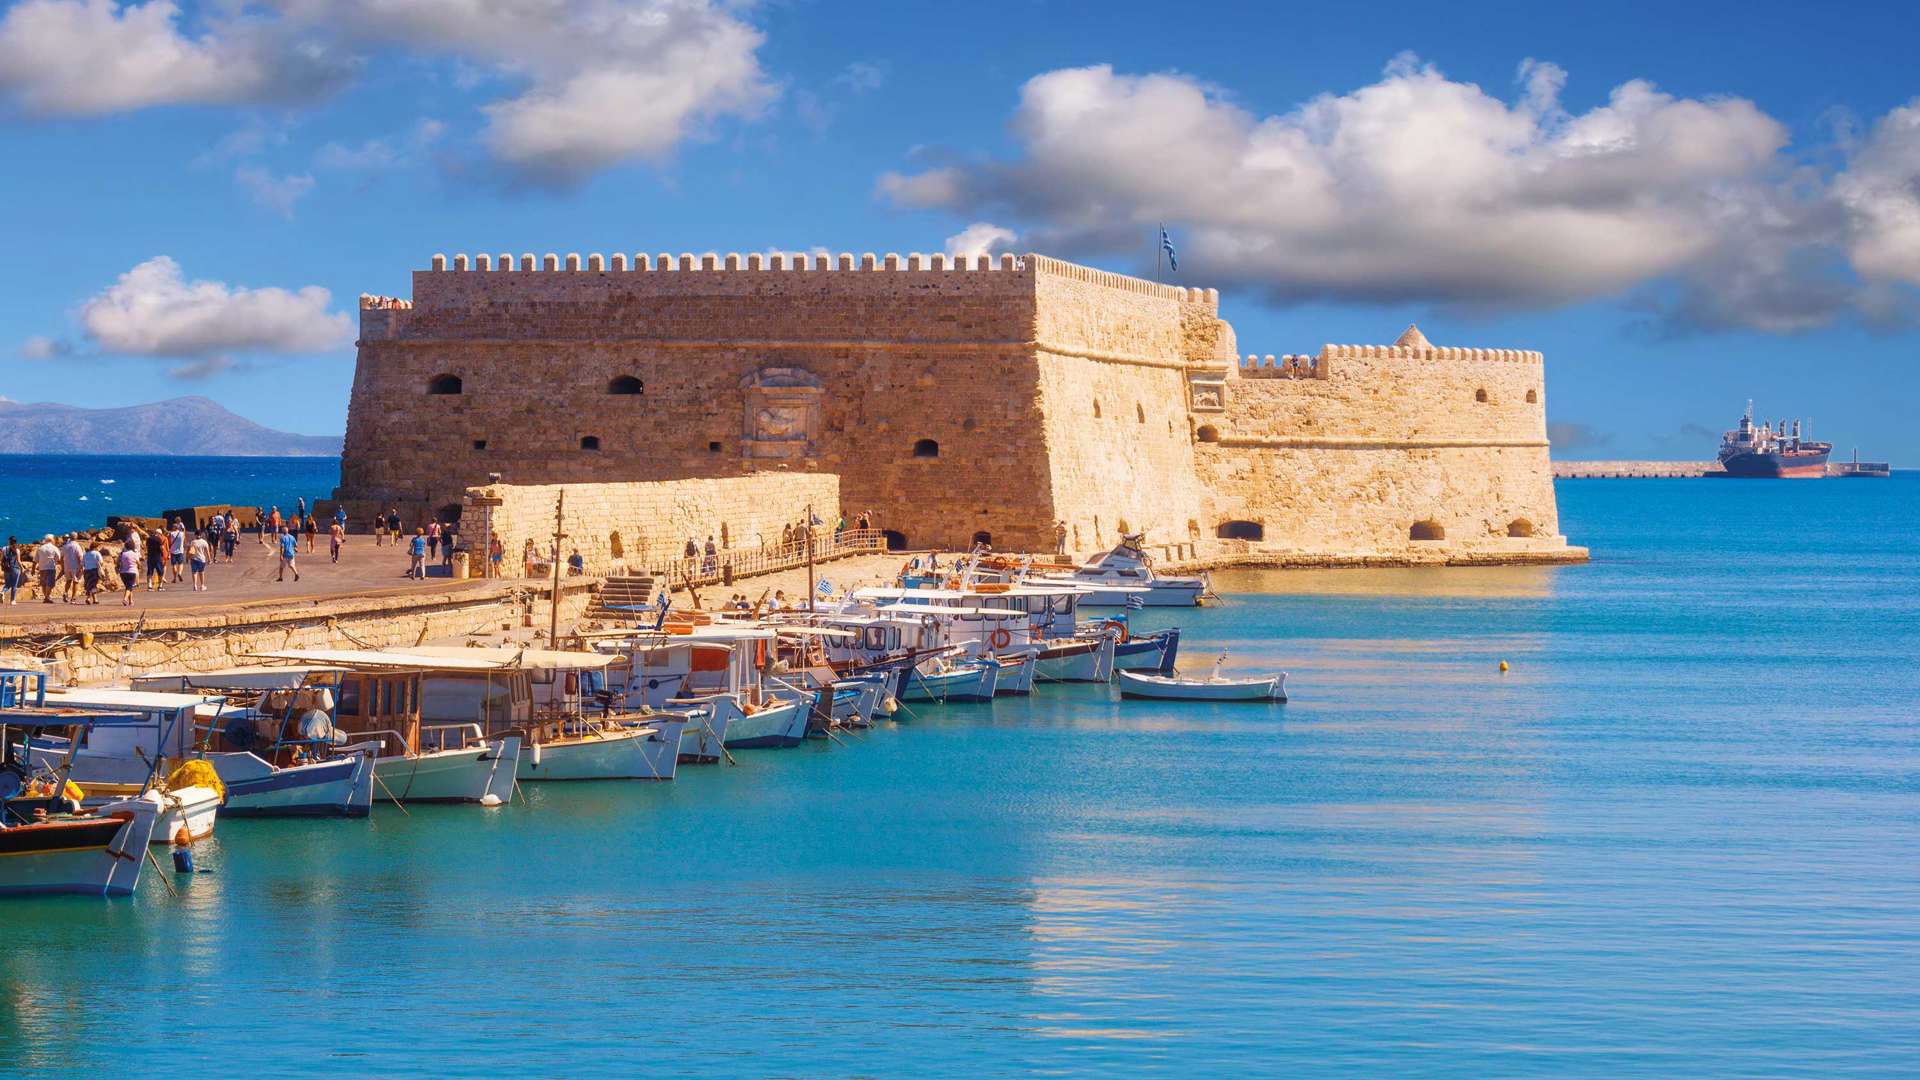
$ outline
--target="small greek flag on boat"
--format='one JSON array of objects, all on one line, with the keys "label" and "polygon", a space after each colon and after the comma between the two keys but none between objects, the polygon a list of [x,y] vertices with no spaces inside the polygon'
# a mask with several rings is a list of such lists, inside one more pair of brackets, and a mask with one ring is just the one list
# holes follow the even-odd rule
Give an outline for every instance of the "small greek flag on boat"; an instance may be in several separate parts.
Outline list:
[{"label": "small greek flag on boat", "polygon": [[1163,224],[1160,230],[1160,239],[1161,247],[1168,259],[1170,270],[1178,271],[1178,266],[1176,250]]},{"label": "small greek flag on boat", "polygon": [[1142,609],[1146,606],[1145,597],[1137,593],[1129,593],[1124,601],[1127,608],[1137,610]]},{"label": "small greek flag on boat", "polygon": [[825,597],[830,596],[833,591],[833,587],[829,580],[822,578],[817,583],[816,590],[820,596]]}]

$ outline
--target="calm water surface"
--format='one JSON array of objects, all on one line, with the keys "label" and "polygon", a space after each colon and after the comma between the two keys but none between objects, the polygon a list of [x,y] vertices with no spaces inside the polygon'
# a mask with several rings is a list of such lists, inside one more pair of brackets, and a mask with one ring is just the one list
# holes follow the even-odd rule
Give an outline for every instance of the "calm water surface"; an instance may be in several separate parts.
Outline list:
[{"label": "calm water surface", "polygon": [[534,787],[528,807],[379,809],[371,822],[224,821],[178,901],[149,879],[131,901],[46,900],[0,904],[0,1070],[67,1075],[204,1070],[428,1076],[700,1072],[736,1075],[1157,1074],[1178,1075],[1912,1075],[1920,1071],[1920,693],[1920,479],[1879,482],[1568,481],[1560,486],[1564,529],[1596,552],[1585,568],[1222,574],[1227,606],[1182,614],[1194,665],[1224,645],[1233,667],[1288,669],[1295,700],[1284,707],[1122,705],[1094,687],[943,710],[833,746],[743,754],[740,768],[686,768],[677,782]]},{"label": "calm water surface", "polygon": [[329,498],[339,481],[340,458],[184,457],[108,455],[0,455],[0,540],[11,533],[24,541],[36,541],[42,534],[101,527],[109,515],[157,516],[164,510],[197,505],[278,505],[290,513],[297,498]]}]

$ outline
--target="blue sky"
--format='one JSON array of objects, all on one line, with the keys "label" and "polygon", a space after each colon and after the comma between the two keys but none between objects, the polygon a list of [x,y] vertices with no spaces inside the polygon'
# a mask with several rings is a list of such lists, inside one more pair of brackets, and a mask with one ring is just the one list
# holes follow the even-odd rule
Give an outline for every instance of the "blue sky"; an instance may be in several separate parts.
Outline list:
[{"label": "blue sky", "polygon": [[1324,342],[1389,342],[1412,320],[1436,343],[1543,349],[1561,457],[1705,457],[1749,397],[1762,415],[1803,415],[1841,448],[1919,465],[1916,287],[1920,287],[1920,79],[1910,61],[1910,8],[1728,4],[1243,6],[626,2],[618,0],[291,0],[183,5],[27,0],[0,9],[0,114],[8,149],[0,205],[10,303],[0,308],[5,397],[114,406],[197,392],[265,424],[306,434],[341,431],[352,373],[351,322],[358,293],[403,294],[434,252],[839,251],[1039,250],[1128,272],[1152,272],[1152,223],[1165,219],[1183,256],[1178,282],[1219,287],[1244,352],[1310,352]]}]

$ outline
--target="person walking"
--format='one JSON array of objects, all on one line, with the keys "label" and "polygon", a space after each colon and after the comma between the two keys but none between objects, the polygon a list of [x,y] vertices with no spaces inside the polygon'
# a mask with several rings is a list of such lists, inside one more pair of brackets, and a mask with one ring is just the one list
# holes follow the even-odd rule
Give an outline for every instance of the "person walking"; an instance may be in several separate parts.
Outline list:
[{"label": "person walking", "polygon": [[296,517],[303,519],[307,516],[307,508],[306,501],[303,496],[297,497],[296,506]]},{"label": "person walking", "polygon": [[436,520],[428,524],[425,534],[427,543],[427,557],[432,558],[437,557],[438,548],[441,534],[441,524]]},{"label": "person walking", "polygon": [[709,576],[715,573],[717,569],[717,558],[718,550],[712,535],[710,534],[704,546],[704,553],[705,557],[702,566],[703,576]]},{"label": "person walking", "polygon": [[133,606],[138,579],[140,559],[137,548],[130,539],[119,553],[116,565],[123,591],[122,606]]},{"label": "person walking", "polygon": [[443,526],[441,540],[441,554],[443,565],[451,575],[455,552],[455,546],[458,535],[457,525],[451,521]]},{"label": "person walking", "polygon": [[81,561],[84,604],[98,604],[97,596],[100,584],[102,561],[102,554],[97,544],[88,544],[83,552]]},{"label": "person walking", "polygon": [[189,562],[191,578],[192,591],[208,591],[204,575],[212,555],[212,547],[204,537],[195,537],[189,549]]},{"label": "person walking", "polygon": [[337,519],[330,527],[329,531],[330,543],[330,555],[332,563],[338,563],[342,547],[344,543],[344,531],[341,523]]},{"label": "person walking", "polygon": [[426,573],[427,541],[426,530],[417,526],[415,534],[409,541],[409,549],[410,562],[407,577],[424,580]]},{"label": "person walking", "polygon": [[33,561],[39,588],[44,603],[51,604],[54,584],[58,574],[61,557],[61,550],[55,543],[55,538],[50,533],[44,537],[42,544],[35,548],[33,554]]},{"label": "person walking", "polygon": [[165,583],[168,541],[166,537],[159,529],[146,534],[147,587],[149,591],[163,591]]},{"label": "person walking", "polygon": [[402,519],[397,507],[390,507],[387,520],[388,530],[393,538],[396,545],[400,544],[403,534],[402,530],[403,526]]},{"label": "person walking", "polygon": [[185,580],[185,568],[187,544],[186,530],[182,523],[176,518],[168,534],[169,554],[172,578],[172,582],[179,583]]},{"label": "person walking", "polygon": [[222,535],[222,549],[226,562],[231,563],[235,560],[239,529],[239,520],[234,512],[229,511],[226,517],[226,523]]},{"label": "person walking", "polygon": [[1055,555],[1065,555],[1067,551],[1067,540],[1069,531],[1065,520],[1057,520],[1054,530],[1056,545]]},{"label": "person walking", "polygon": [[306,542],[306,549],[308,554],[313,554],[315,550],[315,543],[318,529],[316,520],[310,512],[303,516],[302,524]]},{"label": "person walking", "polygon": [[0,557],[0,572],[4,572],[4,592],[8,606],[16,605],[18,592],[25,577],[25,570],[17,537],[9,534],[4,552]]},{"label": "person walking", "polygon": [[278,532],[279,571],[275,581],[284,581],[287,573],[292,572],[294,581],[298,582],[300,577],[297,566],[298,540],[290,528]]},{"label": "person walking", "polygon": [[503,572],[504,544],[501,538],[496,534],[490,540],[488,550],[488,557],[489,573],[491,577],[500,578]]},{"label": "person walking", "polygon": [[75,596],[81,592],[84,555],[84,548],[80,541],[79,534],[70,534],[61,548],[61,569],[64,580],[63,603],[73,603]]}]

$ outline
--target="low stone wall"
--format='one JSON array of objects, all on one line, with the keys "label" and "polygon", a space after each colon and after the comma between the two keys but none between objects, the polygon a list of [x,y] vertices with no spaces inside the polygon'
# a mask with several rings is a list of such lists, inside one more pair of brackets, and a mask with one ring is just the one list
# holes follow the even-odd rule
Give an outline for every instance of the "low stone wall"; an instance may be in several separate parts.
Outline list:
[{"label": "low stone wall", "polygon": [[769,472],[740,477],[649,482],[552,485],[498,485],[469,489],[462,517],[462,535],[478,560],[496,535],[504,547],[504,573],[520,577],[528,539],[542,555],[549,549],[563,490],[564,494],[562,558],[576,548],[583,556],[589,575],[662,569],[680,560],[689,537],[704,548],[708,536],[726,550],[753,551],[780,543],[783,525],[804,521],[808,506],[830,528],[840,513],[840,479],[834,474]]},{"label": "low stone wall", "polygon": [[[285,649],[344,649],[407,646],[520,624],[530,614],[534,626],[545,627],[550,616],[546,592],[527,583],[485,583],[458,584],[441,591],[375,598],[344,598],[314,602],[248,606],[222,613],[191,612],[149,616],[145,621],[91,617],[75,623],[0,626],[0,665],[29,661],[48,670],[57,682],[78,685],[122,684],[135,675],[168,670],[203,671],[250,664],[252,654]],[[590,596],[586,581],[563,581],[559,615],[563,626],[583,614]]]}]

